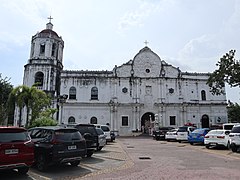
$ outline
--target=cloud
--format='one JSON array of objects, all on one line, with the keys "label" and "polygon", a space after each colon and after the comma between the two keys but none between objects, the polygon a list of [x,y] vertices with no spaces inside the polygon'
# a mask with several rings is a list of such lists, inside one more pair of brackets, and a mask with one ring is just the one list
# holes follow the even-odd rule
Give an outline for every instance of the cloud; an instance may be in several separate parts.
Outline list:
[{"label": "cloud", "polygon": [[199,36],[189,40],[178,53],[178,58],[181,62],[185,64],[189,64],[189,67],[194,71],[205,71],[203,72],[209,71],[211,72],[216,69],[215,63],[227,52],[231,49],[240,49],[240,44],[239,46],[240,37],[236,35],[239,34],[240,25],[239,21],[240,17],[240,3],[236,0],[234,6],[234,11],[230,15],[222,24],[217,31],[210,34],[203,34]]},{"label": "cloud", "polygon": [[[10,51],[10,45],[14,45],[13,44],[17,46],[24,46],[26,41],[27,38],[28,40],[28,37],[17,35],[19,34],[14,34],[10,32],[4,31],[0,31],[0,50],[2,51],[4,51],[2,50],[7,51],[5,50]],[[9,44],[9,48],[8,46]]]},{"label": "cloud", "polygon": [[136,10],[130,12],[126,12],[120,19],[119,23],[118,24],[118,32],[121,33],[122,33],[132,27],[140,27],[144,25],[144,21],[150,16],[156,12],[165,11],[170,7],[175,4],[175,0],[171,0],[153,1],[149,1],[143,0],[145,1],[141,1],[141,3],[136,9]]}]

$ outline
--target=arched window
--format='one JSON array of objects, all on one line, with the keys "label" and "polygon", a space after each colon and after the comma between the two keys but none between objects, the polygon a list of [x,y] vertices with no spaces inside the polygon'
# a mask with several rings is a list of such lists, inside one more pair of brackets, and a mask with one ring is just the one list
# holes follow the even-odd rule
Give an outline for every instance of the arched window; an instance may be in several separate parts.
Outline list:
[{"label": "arched window", "polygon": [[76,99],[76,88],[75,87],[71,87],[69,90],[69,99]]},{"label": "arched window", "polygon": [[90,122],[92,124],[97,124],[97,118],[95,117],[91,117]]},{"label": "arched window", "polygon": [[43,44],[40,44],[40,55],[44,55],[45,51],[45,43],[41,43]]},{"label": "arched window", "polygon": [[68,123],[69,124],[74,124],[75,123],[75,119],[72,115],[70,118],[69,116]]},{"label": "arched window", "polygon": [[93,87],[91,90],[91,100],[98,100],[98,88],[97,87]]},{"label": "arched window", "polygon": [[57,51],[56,44],[57,43],[53,43],[52,45],[52,49],[51,56],[55,56],[54,57],[56,56],[56,51],[57,53],[56,49]]},{"label": "arched window", "polygon": [[205,90],[202,90],[201,93],[201,98],[202,100],[206,100],[206,94]]},{"label": "arched window", "polygon": [[41,72],[37,72],[35,75],[35,84],[37,84],[37,86],[43,86],[43,84],[44,74]]}]

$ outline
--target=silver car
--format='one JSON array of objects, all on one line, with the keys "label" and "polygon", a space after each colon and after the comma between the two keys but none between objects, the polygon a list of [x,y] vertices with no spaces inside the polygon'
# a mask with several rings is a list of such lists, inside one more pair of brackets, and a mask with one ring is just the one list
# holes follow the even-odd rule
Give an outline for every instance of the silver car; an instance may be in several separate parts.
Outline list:
[{"label": "silver car", "polygon": [[97,151],[100,151],[106,144],[106,135],[105,135],[103,130],[100,128],[96,128],[96,129],[98,136],[98,144]]}]

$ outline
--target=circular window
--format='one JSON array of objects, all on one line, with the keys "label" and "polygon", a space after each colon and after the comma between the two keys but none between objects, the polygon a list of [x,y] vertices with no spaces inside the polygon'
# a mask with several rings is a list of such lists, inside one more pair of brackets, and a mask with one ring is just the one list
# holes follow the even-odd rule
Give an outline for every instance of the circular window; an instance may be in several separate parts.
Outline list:
[{"label": "circular window", "polygon": [[169,91],[169,93],[172,93],[170,94],[174,93],[174,89],[172,88],[170,88]]},{"label": "circular window", "polygon": [[146,73],[150,73],[150,69],[146,69],[146,71],[145,69]]},{"label": "circular window", "polygon": [[125,86],[122,90],[123,93],[127,93],[128,90]]}]

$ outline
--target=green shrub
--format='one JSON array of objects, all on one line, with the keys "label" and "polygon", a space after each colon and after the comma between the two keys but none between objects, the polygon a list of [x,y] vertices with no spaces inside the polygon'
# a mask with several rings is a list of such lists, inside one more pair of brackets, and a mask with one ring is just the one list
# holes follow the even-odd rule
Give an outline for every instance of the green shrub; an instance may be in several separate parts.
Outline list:
[{"label": "green shrub", "polygon": [[53,119],[50,117],[45,117],[43,116],[38,118],[32,122],[29,128],[33,127],[48,126],[55,126],[57,125],[57,121]]}]

